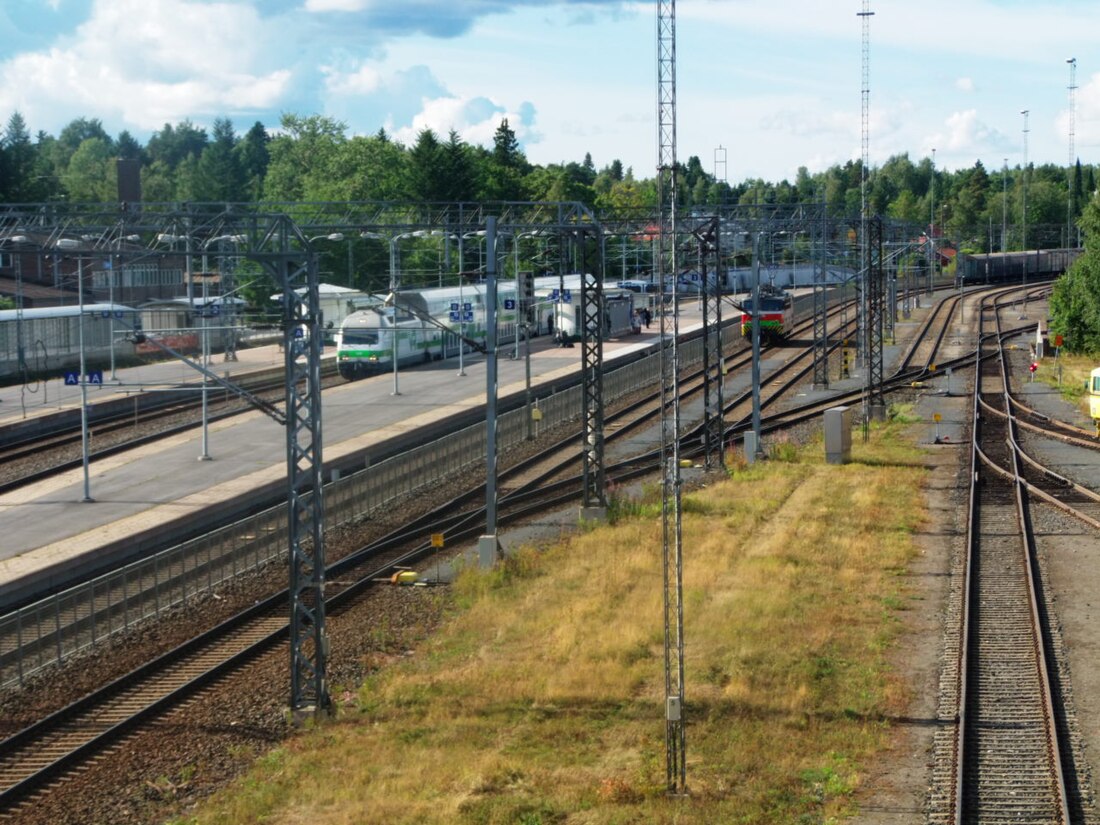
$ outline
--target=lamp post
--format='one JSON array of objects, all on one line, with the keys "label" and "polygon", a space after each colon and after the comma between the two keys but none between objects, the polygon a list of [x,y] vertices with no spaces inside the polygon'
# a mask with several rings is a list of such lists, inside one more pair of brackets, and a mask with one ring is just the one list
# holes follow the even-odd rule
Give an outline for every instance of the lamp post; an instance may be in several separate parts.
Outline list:
[{"label": "lamp post", "polygon": [[132,234],[117,238],[115,245],[115,253],[109,256],[108,277],[110,311],[111,315],[111,322],[108,326],[110,337],[110,380],[117,382],[114,337],[114,321],[115,317],[114,298],[114,286],[116,275],[115,265],[116,255],[121,263],[121,245],[123,241],[134,243],[141,240],[140,235]]},{"label": "lamp post", "polygon": [[462,273],[459,273],[459,340],[458,344],[459,352],[459,367],[457,376],[462,377],[466,376],[464,368],[465,328],[465,306],[463,292],[464,277]]},{"label": "lamp post", "polygon": [[[83,267],[83,256],[77,255],[78,269],[77,277],[78,289],[78,309],[79,383],[81,394],[81,432],[83,479],[83,491],[82,502],[89,503],[94,501],[90,494],[88,419],[87,388],[87,379],[84,334]],[[54,243],[58,249],[81,249],[81,243],[75,239],[60,238]]]},{"label": "lamp post", "polygon": [[185,243],[185,283],[186,295],[190,311],[194,313],[194,300],[193,277],[191,255],[192,250],[191,245],[191,235],[168,233],[158,233],[156,237],[156,243],[168,244],[174,247],[174,243],[181,242]]},{"label": "lamp post", "polygon": [[1021,227],[1023,260],[1022,271],[1022,309],[1019,319],[1026,320],[1027,316],[1027,304],[1026,281],[1028,256],[1027,251],[1027,201],[1029,177],[1028,162],[1028,124],[1029,110],[1020,110],[1023,117],[1023,182]]},{"label": "lamp post", "polygon": [[[398,242],[403,239],[414,237],[425,237],[435,233],[427,230],[417,230],[389,236],[383,234],[365,231],[360,233],[360,238],[371,238],[388,241],[389,247],[389,297],[387,301],[393,311],[391,331],[393,372],[393,382],[392,397],[401,395],[399,388],[399,346],[397,292],[400,285],[399,269],[399,253]],[[334,239],[329,235],[330,240]]]},{"label": "lamp post", "polygon": [[[519,333],[522,328],[525,345],[527,376],[527,405],[529,409],[530,383],[530,335],[528,314],[531,308],[525,305],[523,296],[521,294],[519,260],[519,248],[522,238],[537,237],[543,235],[541,229],[530,232],[513,234],[514,270],[517,322],[513,360],[518,360]],[[528,409],[528,427],[530,427],[530,415]]]},{"label": "lamp post", "polygon": [[[15,298],[16,308],[16,340],[17,368],[21,370],[25,368],[25,350],[23,338],[23,314],[24,306],[22,285],[21,258],[18,254],[13,254],[13,259],[16,278],[16,294]],[[1,239],[16,244],[22,244],[27,243],[29,239],[24,235],[14,235]]]},{"label": "lamp post", "polygon": [[1076,57],[1065,59],[1070,68],[1069,101],[1070,114],[1068,136],[1068,163],[1067,167],[1068,185],[1066,247],[1070,246],[1073,242],[1073,222],[1075,210],[1074,174],[1075,158],[1075,145],[1076,93]]},{"label": "lamp post", "polygon": [[[246,239],[240,235],[221,235],[206,240],[201,244],[203,273],[201,319],[202,365],[205,371],[209,369],[210,353],[208,318],[211,312],[208,287],[210,276],[208,271],[207,252],[212,244],[227,241],[239,243]],[[209,452],[208,411],[208,400],[209,380],[205,373],[202,378],[202,428],[200,461],[208,461],[212,459]],[[220,309],[224,309],[224,294],[220,302]]]},{"label": "lamp post", "polygon": [[934,285],[936,261],[936,254],[934,230],[935,224],[935,165],[936,149],[932,147],[931,154],[930,199],[930,221],[929,234],[930,250],[931,254],[929,264],[928,294],[931,296],[934,290]]}]

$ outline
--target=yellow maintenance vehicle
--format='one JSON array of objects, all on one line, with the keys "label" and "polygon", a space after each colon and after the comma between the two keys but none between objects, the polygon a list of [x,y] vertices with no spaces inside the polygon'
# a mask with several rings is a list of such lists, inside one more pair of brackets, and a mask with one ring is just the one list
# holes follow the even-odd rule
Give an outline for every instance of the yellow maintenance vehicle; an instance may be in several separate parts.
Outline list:
[{"label": "yellow maintenance vehicle", "polygon": [[1090,414],[1097,428],[1097,433],[1100,437],[1100,367],[1091,371],[1088,387]]}]

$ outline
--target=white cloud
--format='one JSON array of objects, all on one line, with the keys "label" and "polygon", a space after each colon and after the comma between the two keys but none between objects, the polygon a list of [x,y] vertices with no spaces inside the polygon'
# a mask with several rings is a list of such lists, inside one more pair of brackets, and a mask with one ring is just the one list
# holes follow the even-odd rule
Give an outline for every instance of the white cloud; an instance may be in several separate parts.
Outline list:
[{"label": "white cloud", "polygon": [[797,137],[823,137],[828,136],[848,138],[858,135],[860,127],[858,112],[854,114],[850,111],[814,111],[807,106],[798,106],[769,112],[760,119],[761,128],[768,131],[779,131]]},{"label": "white cloud", "polygon": [[369,94],[378,90],[383,82],[381,75],[377,70],[369,66],[363,65],[354,71],[347,73],[342,73],[333,67],[322,67],[322,71],[325,76],[325,87],[327,92],[334,95],[360,95]]},{"label": "white cloud", "polygon": [[230,2],[199,4],[176,0],[101,0],[94,4],[91,16],[70,36],[61,38],[47,51],[22,53],[0,66],[0,110],[21,110],[31,127],[56,131],[76,115],[85,114],[109,120],[122,120],[128,128],[155,129],[164,123],[207,114],[259,109],[275,105],[288,86],[291,74],[287,69],[257,70],[256,66],[265,62],[262,49],[272,41],[253,7]]},{"label": "white cloud", "polygon": [[304,7],[307,11],[314,12],[322,12],[337,11],[350,12],[361,11],[370,6],[370,0],[307,0]]},{"label": "white cloud", "polygon": [[937,165],[943,167],[970,166],[978,156],[995,154],[1011,146],[1000,132],[981,120],[976,109],[953,112],[945,121],[945,129],[925,138],[921,150],[923,154],[930,154],[934,146],[937,151]]},{"label": "white cloud", "polygon": [[486,146],[492,143],[493,136],[502,119],[507,118],[519,141],[537,138],[537,134],[529,124],[530,114],[522,111],[510,111],[506,108],[484,98],[468,98],[451,96],[424,100],[421,112],[414,117],[410,126],[396,129],[393,133],[396,139],[409,145],[415,142],[417,134],[424,129],[431,129],[441,140],[445,140],[453,128],[465,142]]},{"label": "white cloud", "polygon": [[[1087,148],[1093,150],[1085,154],[1095,154],[1095,150],[1100,144],[1100,72],[1088,78],[1085,83],[1079,85],[1076,95],[1076,110],[1075,129],[1077,154],[1081,153],[1081,148]],[[1084,158],[1083,162],[1088,162],[1088,158]]]}]

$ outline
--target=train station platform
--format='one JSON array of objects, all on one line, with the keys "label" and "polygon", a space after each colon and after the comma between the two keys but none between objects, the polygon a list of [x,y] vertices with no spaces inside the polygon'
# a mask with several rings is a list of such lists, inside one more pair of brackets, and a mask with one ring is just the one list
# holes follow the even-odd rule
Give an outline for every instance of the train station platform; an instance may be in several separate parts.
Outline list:
[{"label": "train station platform", "polygon": [[[117,368],[113,376],[109,368],[101,369],[103,384],[88,386],[88,405],[99,404],[116,399],[188,385],[199,387],[202,377],[200,373],[182,361],[173,359]],[[0,427],[31,419],[49,416],[68,410],[79,409],[81,402],[81,387],[66,384],[62,376],[48,379],[36,379],[27,383],[0,387]],[[284,355],[279,345],[239,348],[236,361],[225,361],[220,352],[211,357],[210,368],[217,375],[232,380],[244,374],[282,368]],[[329,348],[325,354],[329,359],[335,356],[334,348]]]},{"label": "train station platform", "polygon": [[[89,480],[90,503],[83,501],[83,473],[81,468],[0,496],[0,604],[16,583],[62,571],[67,578],[74,568],[132,537],[208,519],[227,503],[286,482],[286,436],[284,428],[262,413],[254,410],[209,426],[208,449],[211,460],[200,460],[201,432],[195,429],[125,453],[91,462]],[[323,456],[326,467],[339,463],[342,457],[369,455],[377,446],[439,427],[453,417],[485,405],[485,356],[467,353],[460,377],[457,358],[398,371],[396,396],[392,372],[325,389],[322,400]],[[533,390],[543,392],[579,373],[581,347],[561,348],[545,335],[531,340],[531,373]],[[95,391],[103,399],[110,393],[141,391],[148,381],[164,385],[192,380],[193,370],[176,362],[117,370],[119,382]],[[508,343],[499,347],[498,382],[500,397],[522,392],[526,383],[523,350]],[[604,343],[605,362],[624,359],[654,347],[661,331],[656,320],[648,330]],[[282,366],[282,355],[275,346],[242,352],[229,377],[248,371]],[[79,388],[68,387],[38,410],[80,407]],[[681,317],[681,331],[687,333],[702,326],[699,314],[686,307]],[[8,405],[12,387],[0,407]]]},{"label": "train station platform", "polygon": [[[90,502],[83,502],[83,474],[80,469],[0,496],[0,614],[22,581],[67,577],[88,560],[151,530],[172,534],[204,525],[230,503],[286,483],[286,435],[284,429],[262,413],[253,411],[209,425],[209,460],[200,460],[201,432],[197,429],[90,464]],[[458,375],[457,358],[398,371],[396,395],[392,372],[326,389],[322,401],[323,450],[325,467],[340,465],[341,459],[368,456],[399,439],[420,438],[458,415],[469,415],[485,404],[485,357],[466,355],[463,376]],[[579,373],[581,347],[561,348],[546,336],[531,340],[531,381],[537,396]],[[119,383],[96,393],[139,391],[145,382],[193,381],[194,371],[176,362],[118,370]],[[639,334],[604,343],[604,362],[613,363],[652,349],[659,340],[660,322],[656,320]],[[510,343],[500,346],[498,384],[500,397],[524,391],[526,362]],[[230,374],[279,367],[283,357],[276,346],[242,351]],[[898,324],[897,342],[884,348],[884,363],[887,376],[927,309]],[[679,329],[686,334],[702,327],[697,301],[682,307]],[[861,386],[861,375],[857,373],[831,385],[825,396]],[[70,386],[56,404],[80,407],[79,391]],[[727,394],[741,390],[749,377],[730,373]],[[807,387],[802,394],[808,398],[819,391]],[[959,333],[959,350],[969,346]],[[1,395],[3,408],[11,395]]]}]

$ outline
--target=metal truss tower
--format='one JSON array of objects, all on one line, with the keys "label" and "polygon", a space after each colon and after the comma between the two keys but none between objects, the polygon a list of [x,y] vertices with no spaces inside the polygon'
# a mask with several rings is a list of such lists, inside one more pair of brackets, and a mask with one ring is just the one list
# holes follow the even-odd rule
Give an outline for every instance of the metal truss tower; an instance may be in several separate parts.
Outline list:
[{"label": "metal truss tower", "polygon": [[858,311],[859,342],[858,347],[860,357],[865,360],[869,354],[867,312],[868,314],[868,290],[867,286],[869,253],[867,234],[867,190],[869,155],[870,58],[870,18],[874,13],[869,10],[869,0],[863,0],[863,11],[858,14],[862,23],[861,98],[861,209],[860,217],[861,267],[861,276],[858,280],[860,296]]},{"label": "metal truss tower", "polygon": [[658,126],[658,162],[659,248],[657,271],[659,288],[663,294],[666,272],[672,275],[672,309],[661,308],[661,401],[662,405],[661,450],[664,483],[662,487],[662,515],[664,598],[667,788],[670,794],[686,794],[685,724],[684,719],[684,661],[682,583],[682,512],[679,439],[680,425],[677,366],[678,311],[677,266],[676,161],[676,67],[675,0],[657,0]]},{"label": "metal truss tower", "polygon": [[872,419],[882,420],[886,410],[883,382],[883,359],[885,300],[885,274],[883,264],[883,222],[878,216],[863,221],[868,230],[866,266],[867,304],[868,310],[866,321],[868,354],[865,398],[867,406],[865,421]]},{"label": "metal truss tower", "polygon": [[582,316],[581,341],[583,424],[583,486],[582,507],[607,509],[605,478],[602,385],[603,294],[600,274],[589,266],[589,248],[585,232],[581,229],[577,234],[577,242],[580,246],[581,266],[580,302]]},{"label": "metal truss tower", "polygon": [[824,258],[824,253],[827,240],[827,215],[823,205],[816,219],[811,222],[810,229],[814,270],[813,299],[813,331],[814,369],[813,384],[816,389],[827,389],[829,385],[828,368],[828,336],[827,313],[828,308],[827,275]]},{"label": "metal truss tower", "polygon": [[[704,383],[704,459],[707,470],[722,468],[724,435],[722,371],[723,360],[720,273],[721,266],[719,219],[715,217],[694,233],[698,242],[698,254],[702,293],[702,319],[703,323],[702,356]],[[708,275],[708,262],[713,257],[713,278]]]},{"label": "metal truss tower", "polygon": [[[865,364],[864,403],[863,416],[864,426],[870,419],[872,406],[870,398],[874,384],[871,363],[875,325],[872,321],[872,297],[871,244],[869,234],[869,213],[867,199],[869,152],[870,57],[870,19],[874,13],[869,10],[869,0],[863,0],[863,10],[858,13],[862,23],[861,111],[861,201],[860,226],[861,262],[859,317],[859,351]],[[881,335],[878,344],[881,356]]]},{"label": "metal truss tower", "polygon": [[322,332],[316,254],[306,251],[304,261],[293,257],[289,244],[290,228],[282,226],[281,252],[262,261],[282,287],[284,336],[289,558],[291,715],[295,718],[326,713],[331,707],[326,680],[327,638],[325,624],[324,584],[325,569],[321,405],[321,350]]},{"label": "metal truss tower", "polygon": [[1066,248],[1074,245],[1073,223],[1076,210],[1075,195],[1075,131],[1076,109],[1076,68],[1077,62],[1075,56],[1066,60],[1070,67],[1069,100],[1068,158],[1067,166],[1068,182],[1067,224]]}]

